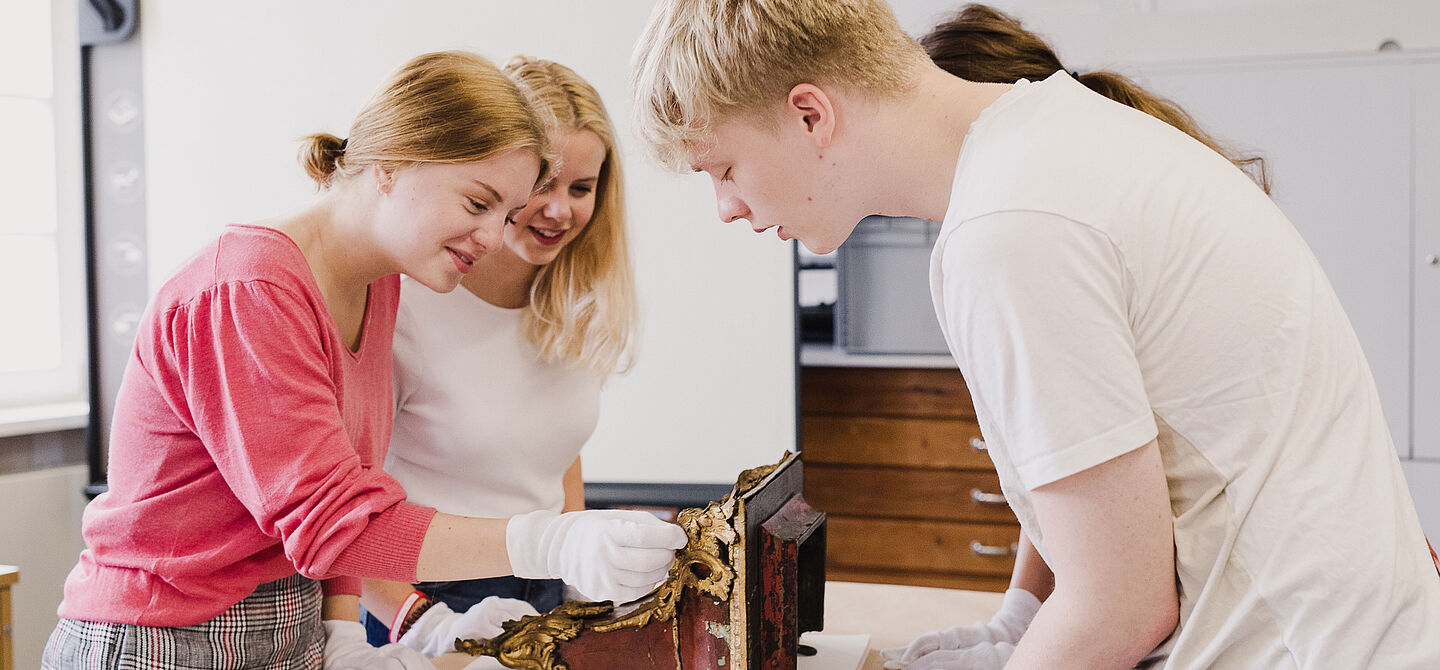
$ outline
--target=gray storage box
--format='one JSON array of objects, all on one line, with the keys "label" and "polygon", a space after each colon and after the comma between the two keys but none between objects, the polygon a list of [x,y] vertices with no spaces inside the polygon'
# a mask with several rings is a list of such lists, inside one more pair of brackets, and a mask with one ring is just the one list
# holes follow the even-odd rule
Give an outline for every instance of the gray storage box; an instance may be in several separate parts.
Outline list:
[{"label": "gray storage box", "polygon": [[949,354],[934,311],[929,284],[930,258],[941,224],[920,219],[871,216],[862,220],[838,251],[838,296],[835,313],[836,345],[851,353],[898,354]]}]

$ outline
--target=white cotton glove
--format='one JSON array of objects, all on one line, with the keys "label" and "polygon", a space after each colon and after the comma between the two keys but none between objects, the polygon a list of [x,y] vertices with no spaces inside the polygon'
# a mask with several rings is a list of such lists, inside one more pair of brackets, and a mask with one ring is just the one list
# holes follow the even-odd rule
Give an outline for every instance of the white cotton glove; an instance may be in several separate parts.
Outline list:
[{"label": "white cotton glove", "polygon": [[572,585],[564,582],[562,593],[562,602],[583,601],[589,600],[589,597],[582,593]]},{"label": "white cotton glove", "polygon": [[646,511],[590,510],[560,514],[542,510],[512,517],[508,522],[506,543],[513,572],[516,577],[535,579],[562,579],[590,598],[625,603],[645,595],[664,580],[674,560],[676,550],[684,547],[688,539],[681,527],[660,520]]},{"label": "white cotton glove", "polygon": [[323,622],[327,634],[322,665],[323,670],[435,670],[433,664],[418,652],[406,646],[398,644],[388,644],[382,647],[374,647],[367,643],[365,627],[356,621],[327,620]]},{"label": "white cotton glove", "polygon": [[463,613],[455,613],[446,604],[437,602],[424,612],[398,642],[432,658],[442,654],[456,651],[454,643],[457,638],[470,639],[490,639],[503,633],[501,623],[539,613],[527,601],[491,596],[480,601]]},{"label": "white cotton glove", "polygon": [[917,659],[938,651],[961,650],[983,644],[997,645],[1004,642],[1012,648],[1020,639],[1041,606],[1040,601],[1031,593],[1022,589],[1013,588],[1006,591],[999,611],[988,621],[925,633],[919,636],[907,646],[882,649],[881,654],[885,661],[884,667],[891,670],[923,667],[914,664]]},{"label": "white cotton glove", "polygon": [[905,667],[906,670],[1002,670],[1014,652],[1015,646],[1006,642],[993,643],[983,642],[966,648],[953,650],[938,650],[925,655]]}]

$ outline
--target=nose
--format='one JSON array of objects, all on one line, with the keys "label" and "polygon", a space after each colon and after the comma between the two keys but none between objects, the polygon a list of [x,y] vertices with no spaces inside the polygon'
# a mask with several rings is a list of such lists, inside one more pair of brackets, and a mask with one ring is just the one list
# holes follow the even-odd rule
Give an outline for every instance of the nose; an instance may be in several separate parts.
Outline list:
[{"label": "nose", "polygon": [[735,195],[721,192],[717,190],[717,208],[719,216],[724,223],[731,223],[739,219],[749,219],[751,213],[744,201]]},{"label": "nose", "polygon": [[556,188],[547,194],[542,213],[546,218],[559,223],[568,223],[571,212],[568,194],[562,189]]},{"label": "nose", "polygon": [[502,213],[495,216],[486,216],[480,225],[471,232],[471,240],[479,247],[481,254],[487,254],[499,248],[503,243],[504,228],[506,224],[506,216]]}]

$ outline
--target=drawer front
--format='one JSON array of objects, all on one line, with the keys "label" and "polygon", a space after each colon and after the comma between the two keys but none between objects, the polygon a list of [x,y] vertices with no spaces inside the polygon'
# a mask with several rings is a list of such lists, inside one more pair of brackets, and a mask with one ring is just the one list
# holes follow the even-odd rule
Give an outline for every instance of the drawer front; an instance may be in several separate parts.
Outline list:
[{"label": "drawer front", "polygon": [[804,494],[808,503],[830,515],[1002,523],[1018,523],[1001,495],[998,477],[992,472],[945,470],[903,470],[880,467],[834,466],[811,462],[807,451],[805,469]]},{"label": "drawer front", "polygon": [[974,420],[975,416],[972,401],[959,370],[931,369],[881,369],[806,367],[801,370],[801,405],[805,413],[852,414],[875,416],[932,417]]},{"label": "drawer front", "polygon": [[864,569],[842,568],[827,565],[827,582],[852,582],[906,585],[979,591],[1004,592],[1008,587],[1010,579],[1008,576],[990,576],[924,572],[908,572],[880,569]]},{"label": "drawer front", "polygon": [[0,588],[0,670],[13,670],[14,654],[14,647],[12,630],[13,620],[10,588],[9,584],[2,584]]},{"label": "drawer front", "polygon": [[827,571],[831,565],[840,570],[868,569],[904,572],[928,572],[1008,577],[1014,565],[1013,547],[1018,543],[1020,531],[1018,525],[985,524],[869,519],[827,515]]},{"label": "drawer front", "polygon": [[802,446],[807,464],[814,463],[934,468],[993,470],[978,424],[974,421],[957,419],[922,419],[910,418],[807,415],[802,417]]}]

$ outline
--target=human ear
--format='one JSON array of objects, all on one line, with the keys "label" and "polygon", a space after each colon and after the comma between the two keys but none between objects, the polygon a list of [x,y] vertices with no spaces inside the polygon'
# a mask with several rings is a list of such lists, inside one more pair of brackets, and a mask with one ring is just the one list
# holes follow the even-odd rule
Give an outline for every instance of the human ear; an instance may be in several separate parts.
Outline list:
[{"label": "human ear", "polygon": [[393,187],[395,168],[392,166],[386,166],[377,164],[372,167],[372,173],[376,186],[377,191],[382,194],[389,194]]},{"label": "human ear", "polygon": [[824,90],[812,84],[802,83],[792,88],[787,97],[785,109],[787,121],[794,121],[801,125],[808,136],[820,147],[828,147],[832,140],[835,127],[835,108],[832,100]]}]

